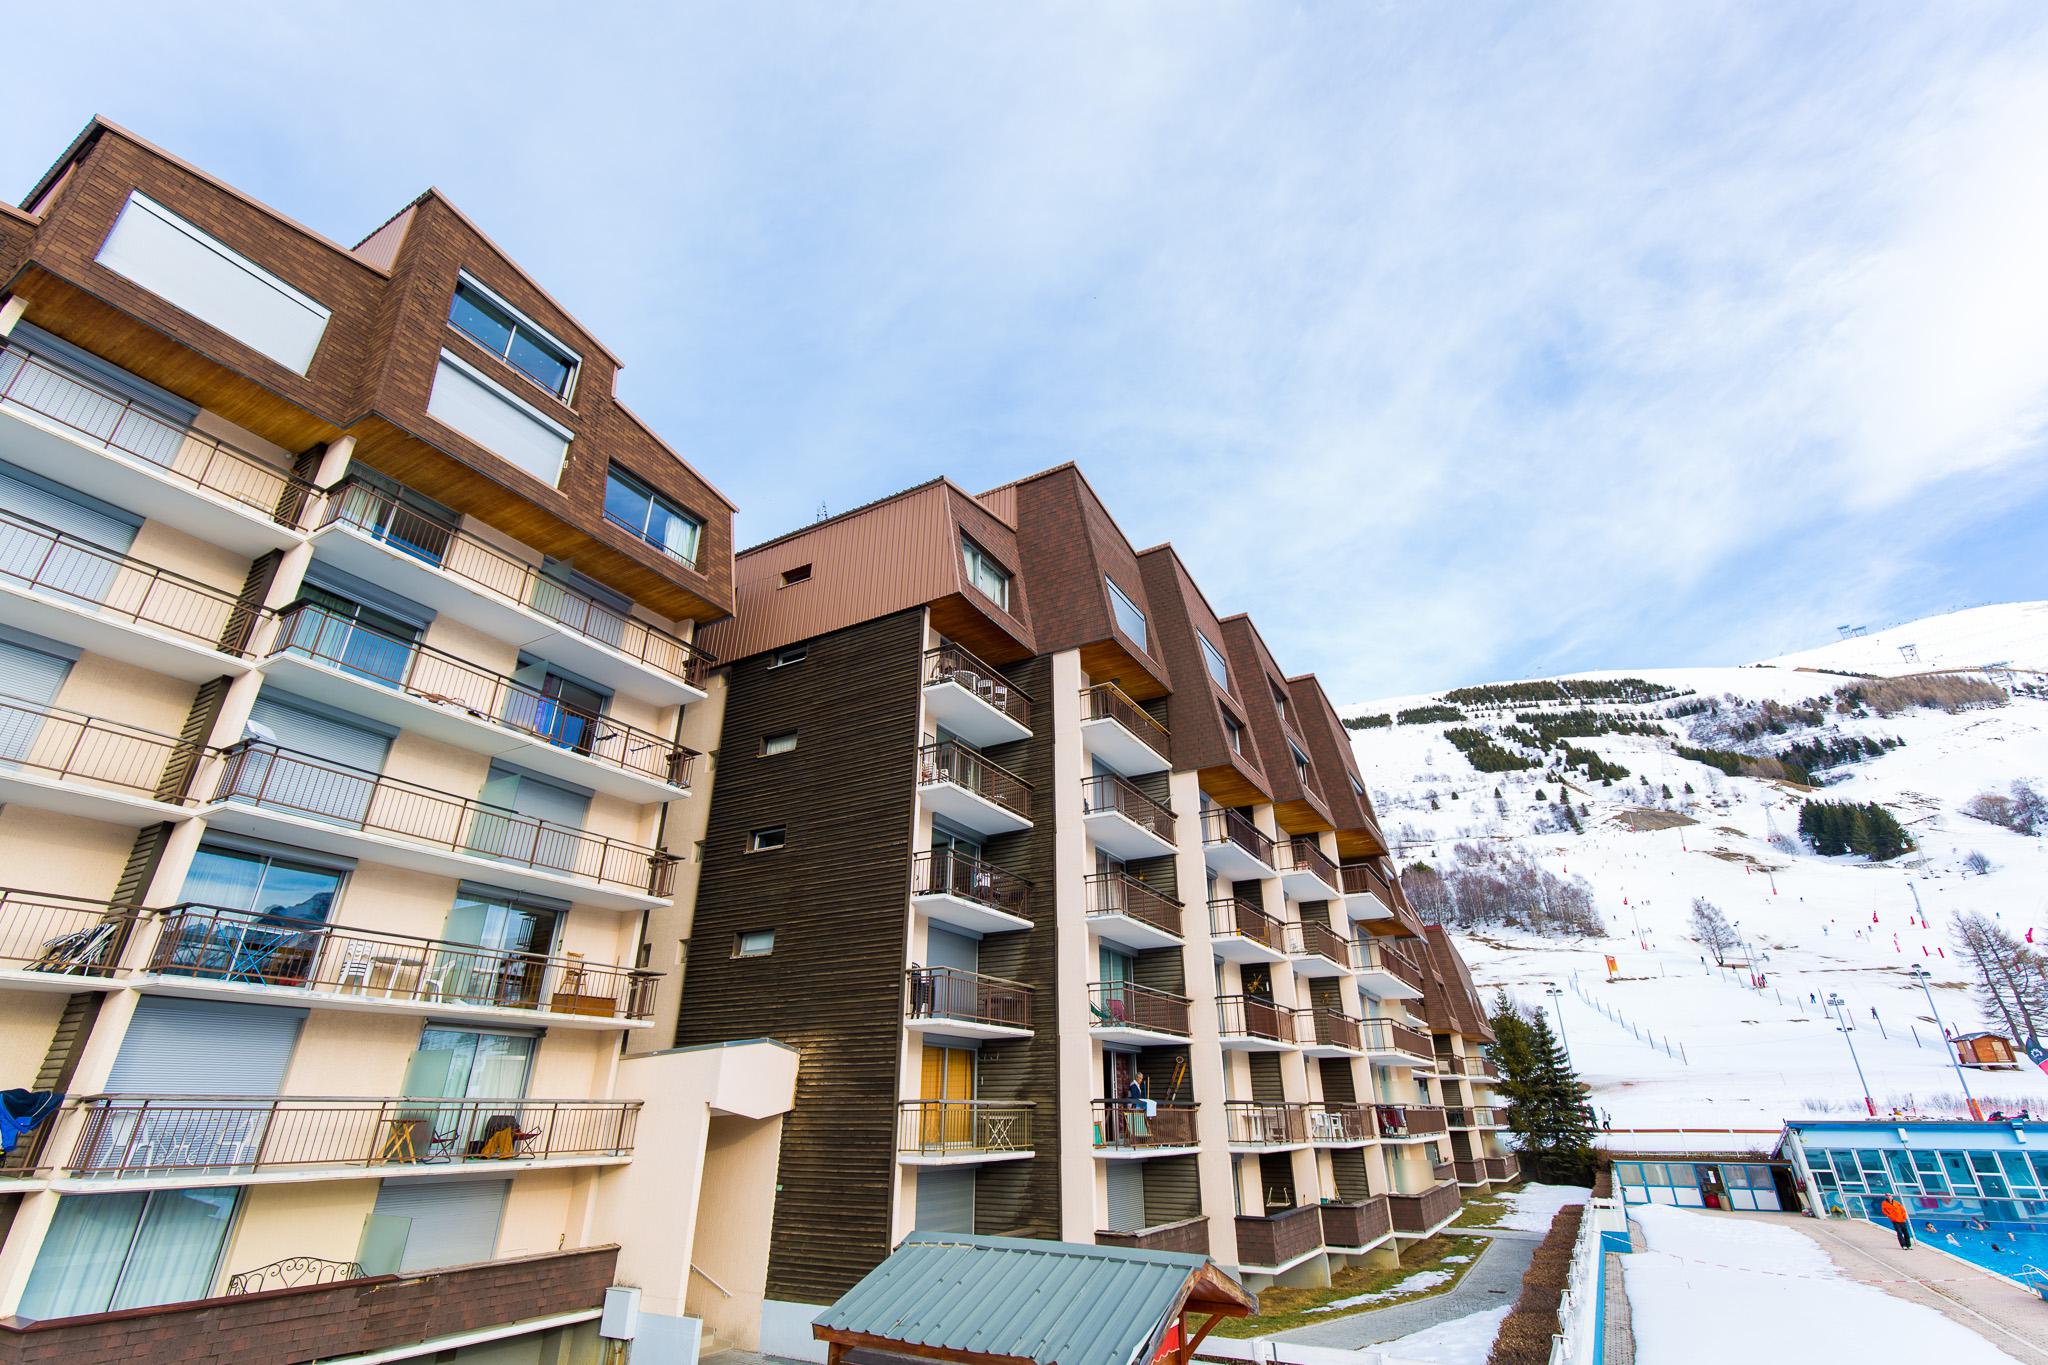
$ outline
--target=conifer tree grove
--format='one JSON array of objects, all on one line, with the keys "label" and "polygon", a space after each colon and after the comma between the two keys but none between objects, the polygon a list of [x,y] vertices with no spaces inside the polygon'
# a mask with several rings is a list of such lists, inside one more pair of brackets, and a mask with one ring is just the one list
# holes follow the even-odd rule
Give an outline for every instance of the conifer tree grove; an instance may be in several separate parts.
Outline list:
[{"label": "conifer tree grove", "polygon": [[1499,1089],[1509,1103],[1505,1114],[1526,1174],[1531,1179],[1552,1183],[1590,1184],[1594,1175],[1593,1117],[1588,1088],[1571,1067],[1562,1044],[1541,1012],[1523,1013],[1500,991],[1489,1023],[1497,1039],[1489,1050],[1502,1078]]}]

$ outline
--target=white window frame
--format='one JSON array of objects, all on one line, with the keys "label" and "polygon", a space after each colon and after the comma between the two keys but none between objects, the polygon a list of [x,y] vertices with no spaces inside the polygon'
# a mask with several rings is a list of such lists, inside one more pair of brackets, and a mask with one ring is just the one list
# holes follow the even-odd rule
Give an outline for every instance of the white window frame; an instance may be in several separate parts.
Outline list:
[{"label": "white window frame", "polygon": [[[498,359],[526,382],[567,406],[572,404],[580,377],[583,360],[579,352],[562,341],[465,270],[458,270],[457,289],[469,287],[513,318],[518,326],[525,328],[569,359],[570,370],[561,393],[556,395],[539,380],[527,374],[511,362],[508,354],[499,354]],[[482,349],[489,351],[489,345],[455,323],[453,315],[455,291],[451,291],[447,326]]]},{"label": "white window frame", "polygon": [[[762,958],[773,954],[775,946],[775,929],[740,930],[735,935],[732,957],[737,959]],[[748,948],[748,939],[766,939],[766,947]]]},{"label": "white window frame", "polygon": [[1196,633],[1203,652],[1209,674],[1214,682],[1227,693],[1231,687],[1228,661],[1219,648],[1205,634],[1197,629]]},{"label": "white window frame", "polygon": [[777,756],[793,752],[799,747],[799,731],[791,730],[762,735],[757,756],[764,757]]},{"label": "white window frame", "polygon": [[[964,531],[960,537],[968,584],[1008,613],[1013,574]],[[983,568],[1000,577],[1001,595],[991,593],[981,580]]]},{"label": "white window frame", "polygon": [[[751,854],[779,851],[787,847],[787,833],[786,826],[774,826],[755,829],[749,832],[747,852]],[[775,843],[764,842],[764,836],[775,835]]]},{"label": "white window frame", "polygon": [[[1103,580],[1110,600],[1112,619],[1117,629],[1138,644],[1141,650],[1149,656],[1149,621],[1143,609],[1106,574]],[[1134,636],[1125,625],[1122,614],[1118,610],[1119,605],[1138,621],[1139,631]]]}]

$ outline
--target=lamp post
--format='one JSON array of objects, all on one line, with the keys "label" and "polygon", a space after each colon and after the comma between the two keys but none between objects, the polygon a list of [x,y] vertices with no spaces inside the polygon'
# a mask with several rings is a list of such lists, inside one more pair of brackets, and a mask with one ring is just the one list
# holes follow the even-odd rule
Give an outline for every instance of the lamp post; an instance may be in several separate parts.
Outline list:
[{"label": "lamp post", "polygon": [[1553,982],[1546,989],[1546,993],[1550,998],[1557,1017],[1560,1042],[1564,1048],[1567,1064],[1571,1064],[1571,1056],[1562,1013],[1561,1000],[1565,992]]},{"label": "lamp post", "polygon": [[[1938,1030],[1942,1033],[1944,1043],[1948,1043],[1945,1026],[1941,1020],[1931,992],[1931,974],[1923,965],[1914,964],[1907,974],[1922,987]],[[1972,1119],[1981,1121],[1982,1115],[1979,1106],[1970,1092],[1958,1052],[1953,1044],[1949,1044],[1951,1062],[1965,1098]]]},{"label": "lamp post", "polygon": [[1846,1004],[1838,993],[1831,993],[1827,1003],[1830,1008],[1840,1011],[1841,1023],[1838,1029],[1843,1035],[1847,1044],[1862,1088],[1868,1114],[1874,1118],[1876,1114],[1875,1105],[1854,1046],[1846,1010]]}]

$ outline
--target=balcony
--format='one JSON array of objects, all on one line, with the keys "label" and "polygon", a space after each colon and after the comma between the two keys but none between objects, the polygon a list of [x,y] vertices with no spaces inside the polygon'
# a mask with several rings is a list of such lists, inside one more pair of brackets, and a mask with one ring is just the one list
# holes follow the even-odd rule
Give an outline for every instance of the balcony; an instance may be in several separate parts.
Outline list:
[{"label": "balcony", "polygon": [[1136,860],[1161,856],[1174,852],[1174,813],[1125,779],[1112,775],[1097,775],[1082,780],[1083,823],[1096,848],[1122,859]]},{"label": "balcony", "polygon": [[522,767],[634,802],[666,801],[687,792],[693,752],[655,734],[575,706],[441,650],[368,627],[311,604],[301,603],[282,612],[261,669],[300,695],[467,750],[495,756],[508,754],[508,738],[525,742],[513,755]]},{"label": "balcony", "polygon": [[1268,878],[1276,875],[1274,841],[1260,831],[1243,815],[1223,807],[1208,807],[1201,812],[1201,833],[1206,865],[1220,877],[1240,881]]},{"label": "balcony", "polygon": [[1455,1217],[1462,1203],[1455,1180],[1445,1179],[1428,1190],[1417,1194],[1392,1194],[1388,1196],[1393,1225],[1397,1235],[1410,1238],[1431,1235]]},{"label": "balcony", "polygon": [[572,1099],[391,1097],[387,1098],[108,1095],[85,1098],[76,1107],[83,1120],[63,1171],[80,1180],[171,1186],[246,1183],[252,1174],[302,1179],[448,1175],[480,1170],[618,1164],[632,1155],[640,1101]]},{"label": "balcony", "polygon": [[1297,976],[1311,978],[1334,978],[1350,975],[1352,955],[1349,941],[1335,931],[1329,924],[1311,919],[1284,923],[1285,945]]},{"label": "balcony", "polygon": [[1323,1249],[1320,1205],[1306,1205],[1265,1217],[1238,1215],[1235,1220],[1240,1269],[1264,1273],[1278,1273],[1309,1258]]},{"label": "balcony", "polygon": [[1181,1043],[1190,1037],[1190,1002],[1187,997],[1125,980],[1089,983],[1090,1033],[1099,1039],[1141,1046]]},{"label": "balcony", "polygon": [[1375,1119],[1381,1139],[1392,1142],[1418,1141],[1447,1133],[1447,1126],[1444,1111],[1440,1107],[1420,1104],[1406,1105],[1375,1105]]},{"label": "balcony", "polygon": [[1226,995],[1217,997],[1220,1044],[1227,1050],[1260,1051],[1291,1051],[1296,1047],[1290,1013],[1269,1000],[1243,995]]},{"label": "balcony", "polygon": [[1427,1070],[1432,1054],[1427,1036],[1410,1026],[1385,1017],[1370,1017],[1362,1021],[1362,1038],[1366,1052],[1373,1061],[1396,1065],[1406,1065]]},{"label": "balcony", "polygon": [[1372,1109],[1369,1105],[1350,1102],[1322,1101],[1310,1105],[1308,1115],[1310,1142],[1317,1147],[1356,1147],[1368,1144],[1377,1138]]},{"label": "balcony", "polygon": [[1182,904],[1137,878],[1124,873],[1091,874],[1085,881],[1088,924],[1098,935],[1135,950],[1175,947],[1181,943]]},{"label": "balcony", "polygon": [[1196,1104],[1155,1103],[1148,1114],[1143,1102],[1124,1099],[1099,1099],[1092,1101],[1094,1150],[1099,1157],[1110,1158],[1173,1155],[1194,1151],[1198,1145]]},{"label": "balcony", "polygon": [[1361,990],[1378,999],[1393,1000],[1418,999],[1422,997],[1423,974],[1419,964],[1387,939],[1359,938],[1352,942],[1351,961]]},{"label": "balcony", "polygon": [[911,899],[916,910],[933,922],[977,935],[1030,929],[1030,883],[998,866],[945,848],[917,854],[912,866]]},{"label": "balcony", "polygon": [[236,594],[158,567],[7,510],[0,510],[0,622],[193,683],[247,670],[241,655],[259,612],[241,604]]},{"label": "balcony", "polygon": [[916,757],[919,794],[929,810],[985,835],[997,835],[1031,828],[1032,785],[964,743],[949,740],[921,746]]},{"label": "balcony", "polygon": [[1298,1042],[1306,1056],[1339,1058],[1360,1056],[1363,1052],[1361,1021],[1339,1010],[1330,1008],[1306,1008],[1294,1011]]},{"label": "balcony", "polygon": [[301,541],[296,519],[312,495],[311,484],[269,461],[196,430],[180,418],[119,395],[61,359],[15,345],[0,345],[0,422],[8,461],[121,507],[142,508],[202,540],[250,558]]},{"label": "balcony", "polygon": [[1387,1196],[1377,1195],[1361,1201],[1349,1202],[1333,1201],[1320,1204],[1323,1243],[1331,1249],[1358,1252],[1375,1247],[1392,1235],[1392,1217]]},{"label": "balcony", "polygon": [[923,691],[928,722],[983,748],[1017,741],[1031,736],[1031,699],[1000,673],[961,647],[949,643],[925,652],[923,659]]},{"label": "balcony", "polygon": [[1365,863],[1348,863],[1341,866],[1340,877],[1347,913],[1355,920],[1391,919],[1395,917],[1395,898],[1390,882],[1375,866]]},{"label": "balcony", "polygon": [[1275,863],[1287,895],[1297,900],[1316,902],[1340,899],[1340,879],[1336,863],[1323,853],[1314,838],[1296,837],[1273,844]]},{"label": "balcony", "polygon": [[213,803],[202,811],[213,826],[333,853],[363,857],[439,875],[480,876],[497,885],[561,896],[599,908],[638,910],[656,907],[668,899],[675,858],[670,854],[364,770],[335,765],[268,743],[245,741],[221,752],[225,763]]},{"label": "balcony", "polygon": [[1227,1136],[1232,1151],[1284,1150],[1308,1146],[1309,1141],[1308,1106],[1300,1103],[1247,1100],[1227,1100],[1225,1104]]},{"label": "balcony", "polygon": [[0,888],[0,984],[12,989],[42,990],[68,994],[88,990],[110,990],[118,987],[114,977],[121,946],[140,918],[107,902]]},{"label": "balcony", "polygon": [[590,961],[578,953],[555,956],[494,950],[442,940],[189,904],[163,909],[151,955],[134,984],[153,994],[232,999],[260,999],[337,1009],[544,1024],[552,1028],[650,1027],[657,973]]},{"label": "balcony", "polygon": [[1503,1156],[1490,1156],[1483,1158],[1489,1182],[1507,1182],[1519,1178],[1520,1170],[1518,1154],[1508,1154]]},{"label": "balcony", "polygon": [[0,695],[0,805],[13,803],[130,827],[164,821],[183,822],[190,813],[180,805],[182,785],[204,748],[181,739],[53,706]]},{"label": "balcony", "polygon": [[906,972],[906,1027],[911,1031],[959,1038],[1028,1038],[1032,1032],[1032,988],[1022,984],[951,967],[913,967]]},{"label": "balcony", "polygon": [[665,706],[701,701],[709,656],[667,630],[578,591],[470,531],[428,515],[367,484],[348,479],[330,494],[324,521],[313,535],[321,560],[385,586],[492,637],[532,645],[551,660],[612,689]]},{"label": "balcony", "polygon": [[1168,730],[1113,683],[1104,682],[1081,690],[1081,737],[1087,753],[1124,776],[1139,776],[1168,770],[1170,763],[1170,736]]},{"label": "balcony", "polygon": [[1458,1185],[1462,1187],[1482,1186],[1488,1183],[1488,1177],[1484,1160],[1458,1158],[1452,1164],[1454,1177]]},{"label": "balcony", "polygon": [[1282,922],[1266,914],[1255,903],[1235,898],[1209,901],[1210,925],[1213,956],[1226,961],[1271,963],[1286,960],[1285,935]]},{"label": "balcony", "polygon": [[899,1163],[917,1166],[971,1165],[1032,1158],[1031,1125],[1035,1103],[1010,1101],[960,1101],[919,1099],[898,1102],[897,1150]]},{"label": "balcony", "polygon": [[1206,1256],[1210,1253],[1206,1216],[1197,1216],[1135,1231],[1098,1230],[1095,1237],[1097,1245],[1122,1247],[1153,1251],[1163,1251]]},{"label": "balcony", "polygon": [[1433,1178],[1439,1182],[1447,1181],[1455,1183],[1457,1176],[1457,1162],[1450,1160],[1433,1162],[1432,1169]]},{"label": "balcony", "polygon": [[1490,1060],[1478,1057],[1455,1058],[1458,1072],[1466,1077],[1491,1084],[1499,1082],[1499,1072]]}]

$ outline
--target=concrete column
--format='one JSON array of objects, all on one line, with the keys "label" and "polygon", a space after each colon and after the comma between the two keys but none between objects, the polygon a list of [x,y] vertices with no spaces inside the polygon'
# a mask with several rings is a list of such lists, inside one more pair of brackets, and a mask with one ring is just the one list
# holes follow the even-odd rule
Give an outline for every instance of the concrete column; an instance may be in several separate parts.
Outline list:
[{"label": "concrete column", "polygon": [[27,298],[19,295],[12,295],[0,304],[0,338],[10,335],[15,325],[25,314],[29,302]]},{"label": "concrete column", "polygon": [[1084,821],[1082,784],[1089,768],[1079,729],[1084,676],[1078,651],[1069,650],[1050,657],[1049,691],[1037,723],[1051,723],[1053,734],[1054,885],[1056,946],[1054,1007],[1059,1050],[1059,1108],[1065,1119],[1060,1155],[1061,1239],[1090,1244],[1101,1222],[1107,1182],[1092,1147],[1092,1104],[1098,1086],[1087,989],[1096,969],[1086,917],[1086,878],[1093,870]]},{"label": "concrete column", "polygon": [[1220,1046],[1215,965],[1207,904],[1207,869],[1201,845],[1199,781],[1194,772],[1176,772],[1169,777],[1169,803],[1176,812],[1176,885],[1183,901],[1183,971],[1190,1004],[1190,1076],[1197,1109],[1197,1172],[1202,1212],[1207,1216],[1211,1256],[1222,1265],[1237,1265],[1235,1232],[1236,1195],[1228,1146],[1225,1058]]},{"label": "concrete column", "polygon": [[0,1317],[8,1317],[17,1313],[31,1272],[52,1220],[60,1196],[44,1189],[23,1196],[11,1222],[4,1243],[0,1245]]}]

